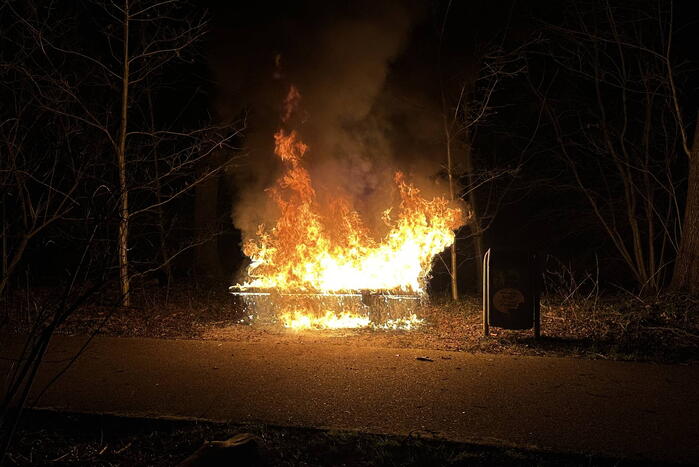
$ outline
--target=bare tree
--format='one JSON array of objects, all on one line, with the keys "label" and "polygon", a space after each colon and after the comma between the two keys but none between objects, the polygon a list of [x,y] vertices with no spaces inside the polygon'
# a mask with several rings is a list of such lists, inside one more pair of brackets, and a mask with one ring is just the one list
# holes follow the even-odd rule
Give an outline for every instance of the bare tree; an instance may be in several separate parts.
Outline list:
[{"label": "bare tree", "polygon": [[572,11],[570,24],[563,26],[549,26],[551,47],[544,54],[553,58],[555,71],[547,83],[539,82],[532,86],[543,104],[554,132],[560,154],[602,228],[629,269],[641,290],[648,292],[658,291],[665,285],[670,274],[669,266],[676,257],[682,265],[684,258],[678,255],[683,235],[680,208],[682,201],[677,189],[677,170],[683,153],[692,160],[676,84],[677,69],[673,64],[671,54],[672,34],[672,4],[659,1],[650,15],[638,3],[577,5]]},{"label": "bare tree", "polygon": [[[37,314],[28,333],[24,336],[25,340],[21,350],[15,358],[5,379],[0,402],[0,464],[8,452],[18,425],[29,399],[38,371],[55,331],[74,313],[81,308],[98,304],[100,293],[107,288],[110,257],[95,258],[95,245],[101,225],[97,224],[90,228],[88,234],[83,240],[79,259],[57,294],[47,301],[41,300],[35,302]],[[48,383],[50,386],[72,364],[99,329],[98,327],[83,346],[81,350],[69,360],[65,368]],[[82,282],[85,277],[91,277],[90,283]],[[114,310],[118,301],[111,304],[110,309]],[[108,305],[108,301],[102,300],[101,306]],[[90,216],[97,214],[87,210]],[[40,394],[49,387],[45,385]]]},{"label": "bare tree", "polygon": [[[122,3],[80,2],[80,8],[65,3],[60,10],[51,3],[0,1],[0,20],[4,28],[0,40],[0,142],[0,189],[2,193],[3,266],[0,287],[1,294],[24,267],[28,249],[53,243],[71,247],[71,252],[61,252],[50,260],[63,263],[48,301],[31,298],[36,309],[30,320],[26,344],[6,380],[0,405],[1,449],[7,449],[44,355],[56,330],[78,309],[95,305],[129,305],[129,281],[169,266],[176,257],[199,244],[200,240],[186,238],[162,248],[156,258],[147,262],[147,254],[129,255],[135,246],[126,242],[135,225],[140,236],[156,231],[164,244],[168,242],[162,219],[194,188],[220,173],[235,159],[229,147],[241,129],[240,123],[215,125],[207,115],[196,121],[182,117],[190,111],[184,102],[172,114],[153,103],[171,88],[177,89],[168,73],[174,64],[189,64],[198,57],[188,52],[206,30],[205,15],[187,15],[191,11],[180,1]],[[119,270],[119,286],[113,282],[114,270]],[[142,261],[135,267],[129,263],[135,256]],[[158,219],[156,227],[147,222],[152,216]],[[105,293],[116,285],[120,293]]]},{"label": "bare tree", "polygon": [[680,247],[676,258],[672,282],[672,287],[678,291],[686,291],[693,295],[699,295],[699,113],[695,125],[693,143],[690,152],[685,149],[688,159],[689,171],[683,223],[682,237],[680,243]]},{"label": "bare tree", "polygon": [[[215,126],[210,119],[194,122],[187,114],[189,96],[177,107],[153,109],[154,95],[166,94],[182,67],[189,66],[199,58],[200,53],[196,45],[208,31],[207,13],[182,0],[155,2],[124,0],[120,2],[80,2],[79,8],[59,10],[37,4],[21,8],[6,0],[4,6],[33,39],[46,65],[42,71],[43,83],[37,83],[42,109],[68,121],[100,142],[97,150],[113,154],[116,176],[114,191],[119,201],[116,250],[119,261],[120,294],[123,306],[129,306],[131,276],[169,266],[173,258],[186,250],[187,246],[178,246],[168,254],[161,244],[159,266],[152,263],[136,269],[129,258],[132,246],[129,240],[135,223],[144,218],[141,230],[145,229],[147,217],[154,213],[163,219],[163,210],[195,187],[224,170],[233,158],[220,152],[230,148],[241,128],[240,123]],[[94,21],[96,27],[79,38],[76,23]],[[53,25],[66,23],[71,12],[76,16],[64,32]],[[151,227],[164,239],[161,221]],[[112,176],[103,174],[105,185],[112,186]],[[209,163],[216,156],[217,164]]]},{"label": "bare tree", "polygon": [[[140,110],[139,105],[147,105],[152,117],[152,83],[145,92],[141,88],[150,84],[153,75],[157,75],[170,61],[184,59],[191,46],[201,39],[208,30],[206,14],[191,15],[181,9],[184,2],[169,1],[156,3],[133,0],[124,0],[121,4],[104,5],[104,10],[122,29],[121,37],[116,36],[108,37],[109,42],[121,42],[122,55],[114,57],[113,65],[95,59],[104,70],[119,69],[120,73],[114,77],[121,85],[119,129],[116,138],[116,153],[118,164],[120,200],[120,216],[118,240],[119,274],[124,307],[129,305],[129,222],[131,217],[155,210],[162,216],[162,206],[222,169],[222,164],[197,177],[196,181],[177,186],[169,195],[164,195],[163,186],[172,178],[182,178],[181,173],[191,174],[196,171],[198,165],[231,138],[231,134],[206,142],[206,138],[214,135],[214,129],[210,125],[193,130],[155,129],[154,120],[150,119],[150,127],[147,131],[129,130],[129,126],[133,127],[133,114]],[[164,140],[185,139],[184,146],[175,142],[171,147],[175,150],[166,156],[159,152],[154,167],[157,173],[152,181],[145,181],[155,192],[155,201],[149,204],[135,209],[129,207],[129,194],[134,188],[127,179],[128,174],[127,163],[140,163],[140,156],[128,156],[127,151],[127,140],[139,138],[140,143],[158,148]],[[163,256],[162,264],[169,266],[171,258]],[[139,102],[139,93],[146,96],[146,104]],[[160,173],[159,166],[165,160],[165,173]],[[205,148],[205,143],[212,144]],[[173,15],[179,9],[179,14]]]},{"label": "bare tree", "polygon": [[82,151],[73,144],[80,138],[78,125],[61,115],[45,111],[45,104],[50,101],[60,105],[57,94],[51,85],[55,84],[52,72],[40,58],[42,52],[33,38],[33,31],[27,28],[24,20],[9,11],[8,4],[4,3],[0,7],[3,23],[6,27],[0,45],[0,95],[4,105],[0,119],[0,189],[2,196],[2,272],[0,278],[0,295],[4,294],[12,278],[16,273],[26,252],[37,239],[71,215],[80,216],[81,209],[79,200],[84,188],[84,184],[94,167],[95,159],[89,152]]},{"label": "bare tree", "polygon": [[[469,209],[468,238],[473,246],[470,258],[473,262],[478,284],[480,279],[484,249],[483,235],[494,218],[498,207],[504,196],[502,193],[496,196],[497,201],[480,206],[477,194],[478,190],[507,175],[511,175],[517,169],[498,167],[485,167],[476,161],[474,146],[478,128],[487,124],[489,119],[496,111],[493,101],[494,95],[504,80],[519,75],[524,69],[523,51],[529,44],[521,45],[508,52],[504,51],[503,44],[507,31],[507,27],[502,37],[496,37],[483,44],[472,44],[473,51],[469,59],[469,64],[449,73],[446,65],[440,62],[440,98],[446,160],[445,170],[451,199],[461,198],[467,201]],[[459,300],[457,273],[460,265],[456,240],[450,248],[450,270],[452,300]],[[446,31],[451,5],[450,1],[446,7],[439,32],[440,54]]]}]

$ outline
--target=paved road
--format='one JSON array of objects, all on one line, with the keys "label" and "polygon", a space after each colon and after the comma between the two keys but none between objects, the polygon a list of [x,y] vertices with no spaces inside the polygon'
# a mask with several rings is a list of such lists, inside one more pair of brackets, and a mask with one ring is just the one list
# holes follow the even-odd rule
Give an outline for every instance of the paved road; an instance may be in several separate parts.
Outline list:
[{"label": "paved road", "polygon": [[[81,357],[38,402],[37,407],[127,415],[180,417],[359,430],[380,433],[406,434],[412,431],[428,432],[454,440],[682,462],[699,463],[699,367],[536,357],[501,356],[414,349],[372,348],[314,344],[254,343],[117,338],[96,338]],[[80,338],[59,337],[51,347],[36,388],[57,372],[84,341]],[[0,347],[3,358],[17,351],[17,340],[4,338],[10,345]],[[2,360],[0,369],[5,373],[8,360]],[[427,354],[433,362],[415,359]]]}]

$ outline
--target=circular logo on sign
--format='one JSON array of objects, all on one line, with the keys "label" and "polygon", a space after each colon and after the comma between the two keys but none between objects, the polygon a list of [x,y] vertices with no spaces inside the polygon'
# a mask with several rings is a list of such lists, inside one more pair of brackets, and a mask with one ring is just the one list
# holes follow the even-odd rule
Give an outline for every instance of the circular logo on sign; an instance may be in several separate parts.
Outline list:
[{"label": "circular logo on sign", "polygon": [[497,291],[493,298],[493,304],[496,310],[502,313],[508,313],[519,308],[519,307],[525,300],[523,293],[520,290],[511,288],[505,288]]}]

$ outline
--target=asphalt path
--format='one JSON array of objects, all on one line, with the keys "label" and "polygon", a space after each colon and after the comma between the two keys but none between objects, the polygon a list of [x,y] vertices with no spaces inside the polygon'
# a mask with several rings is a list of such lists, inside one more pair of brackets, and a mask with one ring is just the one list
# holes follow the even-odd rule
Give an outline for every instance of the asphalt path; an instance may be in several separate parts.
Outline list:
[{"label": "asphalt path", "polygon": [[[39,408],[133,416],[177,417],[400,434],[427,434],[458,441],[686,463],[699,463],[699,365],[668,365],[561,358],[504,356],[415,349],[377,348],[322,344],[278,343],[274,338],[256,343],[97,337],[71,367],[33,405]],[[53,341],[32,392],[35,397],[86,341],[83,337],[58,337]],[[22,342],[16,337],[0,336],[0,370],[4,374]]]}]

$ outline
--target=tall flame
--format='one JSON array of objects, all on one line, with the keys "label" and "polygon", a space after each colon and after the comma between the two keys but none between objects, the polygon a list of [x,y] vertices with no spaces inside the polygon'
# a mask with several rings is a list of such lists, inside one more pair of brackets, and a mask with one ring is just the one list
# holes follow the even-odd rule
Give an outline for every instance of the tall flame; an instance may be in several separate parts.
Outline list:
[{"label": "tall flame", "polygon": [[[235,287],[239,290],[255,288],[283,291],[333,293],[353,290],[403,292],[423,294],[434,257],[454,242],[454,230],[464,222],[462,212],[443,197],[436,197],[430,200],[421,197],[419,189],[407,182],[401,172],[395,172],[394,181],[401,199],[397,209],[388,208],[382,216],[389,232],[379,241],[372,238],[359,215],[343,197],[336,197],[328,203],[321,204],[312,185],[310,174],[303,165],[303,159],[309,148],[300,138],[295,130],[288,131],[282,128],[275,135],[275,153],[284,164],[284,172],[273,187],[267,190],[278,206],[281,214],[274,227],[259,226],[256,238],[245,241],[243,252],[252,259],[247,271],[247,281]],[[285,101],[282,121],[288,121],[301,98],[298,90],[292,87]]]}]

